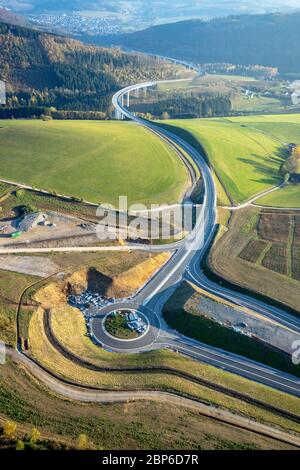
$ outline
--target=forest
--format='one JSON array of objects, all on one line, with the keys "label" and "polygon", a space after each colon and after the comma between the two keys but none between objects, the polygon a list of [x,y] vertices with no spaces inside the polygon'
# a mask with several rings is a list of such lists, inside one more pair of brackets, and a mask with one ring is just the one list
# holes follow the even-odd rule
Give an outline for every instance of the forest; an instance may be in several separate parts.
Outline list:
[{"label": "forest", "polygon": [[278,68],[281,73],[300,73],[300,11],[292,14],[275,13],[271,14],[231,16],[222,18],[216,18],[209,21],[197,20],[190,20],[156,26],[137,32],[114,36],[93,39],[100,44],[115,44],[141,51],[156,53],[203,64],[208,63],[228,63],[244,65],[255,64]]},{"label": "forest", "polygon": [[231,102],[229,98],[220,95],[212,96],[201,96],[193,94],[190,96],[182,96],[184,95],[173,96],[163,100],[154,103],[147,106],[148,113],[155,118],[170,119],[168,118],[177,119],[189,119],[203,117],[222,116],[230,114],[231,108]]},{"label": "forest", "polygon": [[157,79],[172,78],[178,72],[165,63],[144,56],[122,52],[118,49],[109,49],[85,45],[75,40],[59,36],[42,33],[28,28],[0,23],[0,79],[7,84],[7,108],[22,108],[24,113],[26,107],[30,108],[27,113],[32,114],[32,108],[53,107],[57,110],[74,111],[92,111],[110,114],[111,96],[118,89],[129,84],[149,79]]}]

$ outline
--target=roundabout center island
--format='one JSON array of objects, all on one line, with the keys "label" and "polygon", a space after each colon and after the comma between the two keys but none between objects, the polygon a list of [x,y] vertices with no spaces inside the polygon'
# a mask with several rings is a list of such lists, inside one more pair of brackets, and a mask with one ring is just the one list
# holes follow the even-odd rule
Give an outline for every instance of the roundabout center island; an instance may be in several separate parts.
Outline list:
[{"label": "roundabout center island", "polygon": [[130,309],[119,309],[114,311],[107,314],[103,321],[103,327],[106,333],[111,336],[117,339],[123,340],[133,341],[131,340],[139,339],[145,335],[146,335],[149,329],[150,325],[148,320],[144,314],[136,310]]}]

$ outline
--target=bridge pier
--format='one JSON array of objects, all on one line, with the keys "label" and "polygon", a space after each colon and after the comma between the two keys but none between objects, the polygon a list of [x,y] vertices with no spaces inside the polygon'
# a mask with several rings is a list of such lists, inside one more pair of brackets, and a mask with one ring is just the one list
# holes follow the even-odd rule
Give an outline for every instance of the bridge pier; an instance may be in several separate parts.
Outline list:
[{"label": "bridge pier", "polygon": [[128,92],[127,95],[127,108],[131,107],[130,106],[130,92]]},{"label": "bridge pier", "polygon": [[118,109],[115,108],[114,113],[114,117],[116,120],[120,120],[120,114],[118,110]]}]

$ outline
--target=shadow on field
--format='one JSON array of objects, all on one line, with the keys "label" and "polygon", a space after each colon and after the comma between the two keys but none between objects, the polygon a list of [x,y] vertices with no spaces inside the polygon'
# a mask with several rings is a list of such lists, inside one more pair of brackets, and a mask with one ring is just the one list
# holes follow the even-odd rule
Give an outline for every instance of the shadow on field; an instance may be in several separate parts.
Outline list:
[{"label": "shadow on field", "polygon": [[[279,153],[275,153],[278,157],[272,156],[267,160],[263,157],[261,155],[253,154],[253,159],[245,157],[240,157],[237,159],[245,164],[250,166],[258,171],[263,176],[260,178],[252,179],[252,181],[255,181],[270,185],[278,184],[280,162],[278,159]],[[269,165],[274,164],[274,169]],[[282,156],[279,158],[283,158]]]}]

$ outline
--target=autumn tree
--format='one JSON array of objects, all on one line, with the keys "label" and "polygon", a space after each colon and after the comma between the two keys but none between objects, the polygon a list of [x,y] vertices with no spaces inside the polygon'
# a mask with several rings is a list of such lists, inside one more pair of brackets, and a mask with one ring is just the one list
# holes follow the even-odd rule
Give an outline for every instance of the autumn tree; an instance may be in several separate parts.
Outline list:
[{"label": "autumn tree", "polygon": [[80,434],[78,437],[76,445],[76,449],[79,450],[86,450],[88,446],[88,437],[84,434]]},{"label": "autumn tree", "polygon": [[294,147],[290,156],[287,160],[283,162],[280,168],[280,175],[284,177],[285,182],[292,181],[297,181],[299,180],[300,172],[300,145],[298,145]]},{"label": "autumn tree", "polygon": [[292,154],[294,157],[299,159],[300,157],[300,145],[296,145],[298,146],[295,146],[292,152]]},{"label": "autumn tree", "polygon": [[40,439],[41,433],[34,427],[33,427],[30,434],[30,445],[34,446],[39,439]]},{"label": "autumn tree", "polygon": [[170,118],[170,116],[168,112],[163,112],[161,116],[161,119],[164,120],[169,120]]},{"label": "autumn tree", "polygon": [[20,451],[25,450],[25,445],[23,441],[22,440],[18,440],[16,444],[16,450]]},{"label": "autumn tree", "polygon": [[17,427],[16,423],[12,421],[6,421],[3,426],[3,434],[6,438],[10,439],[14,437]]}]

